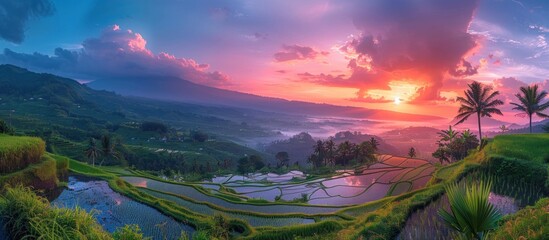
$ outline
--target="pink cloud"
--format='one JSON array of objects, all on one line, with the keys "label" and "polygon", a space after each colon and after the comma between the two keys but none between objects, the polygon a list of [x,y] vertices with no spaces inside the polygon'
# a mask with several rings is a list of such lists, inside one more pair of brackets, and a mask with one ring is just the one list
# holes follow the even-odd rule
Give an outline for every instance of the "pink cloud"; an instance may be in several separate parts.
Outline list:
[{"label": "pink cloud", "polygon": [[[147,42],[142,35],[131,30],[123,30],[118,24],[104,30],[99,37],[86,39],[82,44],[83,48],[75,51],[57,48],[53,57],[37,53],[30,55],[6,50],[3,56],[8,62],[43,69],[50,69],[58,72],[89,76],[101,79],[113,80],[128,79],[123,81],[129,81],[133,78],[142,78],[167,77],[183,79],[202,84],[213,86],[224,86],[230,84],[228,76],[218,71],[209,71],[210,65],[196,62],[193,58],[180,58],[168,53],[162,52],[156,54],[147,48]],[[170,86],[177,87],[177,82],[169,82]],[[139,84],[155,84],[153,81]]]},{"label": "pink cloud", "polygon": [[327,74],[316,74],[314,78],[305,74],[300,76],[318,83],[356,88],[360,90],[371,89],[388,89],[391,82],[396,80],[409,82],[419,86],[418,93],[413,101],[444,100],[440,95],[444,80],[447,76],[464,77],[476,74],[479,66],[475,66],[465,59],[479,47],[479,37],[468,32],[468,27],[477,6],[477,0],[460,2],[444,1],[423,1],[399,0],[395,1],[359,1],[354,8],[353,21],[360,34],[352,37],[337,49],[349,60],[348,69],[352,72],[346,76],[334,76]]}]

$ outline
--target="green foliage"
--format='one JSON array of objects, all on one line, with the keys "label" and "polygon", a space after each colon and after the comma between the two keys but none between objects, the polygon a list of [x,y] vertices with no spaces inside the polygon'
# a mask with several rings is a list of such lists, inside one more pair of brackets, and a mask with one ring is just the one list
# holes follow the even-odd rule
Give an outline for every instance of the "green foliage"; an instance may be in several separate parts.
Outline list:
[{"label": "green foliage", "polygon": [[369,165],[374,163],[377,159],[374,154],[376,153],[378,145],[377,140],[365,141],[359,144],[356,144],[349,141],[345,141],[337,145],[331,140],[324,141],[318,140],[313,147],[313,153],[308,158],[308,162],[312,164],[314,168],[319,168],[327,166],[339,165],[344,166],[360,163]]},{"label": "green foliage", "polygon": [[92,215],[81,209],[76,208],[74,210],[51,207],[48,201],[44,198],[38,196],[29,188],[19,186],[12,188],[7,188],[2,196],[0,196],[0,217],[10,231],[11,237],[15,239],[27,238],[32,239],[112,239],[110,235],[96,222]]},{"label": "green foliage", "polygon": [[250,156],[247,156],[239,159],[238,162],[237,168],[238,172],[243,174],[246,173],[254,172],[258,170],[259,170],[265,166],[265,164],[260,156],[254,155]]},{"label": "green foliage", "polygon": [[471,150],[477,148],[479,141],[474,134],[473,134],[468,130],[466,130],[460,134],[458,131],[453,130],[450,125],[448,130],[442,130],[439,134],[440,138],[437,143],[438,143],[438,149],[431,155],[435,158],[438,159],[441,163],[445,162],[461,160],[467,156]]},{"label": "green foliage", "polygon": [[132,240],[151,239],[149,238],[144,238],[142,233],[141,230],[138,225],[133,224],[131,225],[126,225],[117,229],[116,230],[113,234],[113,236],[114,240]]},{"label": "green foliage", "polygon": [[491,233],[489,237],[492,239],[526,239],[537,240],[546,239],[549,234],[549,198],[539,199],[535,206],[529,206],[512,215],[505,218],[501,221],[498,229]]},{"label": "green foliage", "polygon": [[0,119],[0,134],[6,134],[11,135],[15,133],[14,129],[10,126],[3,120]]},{"label": "green foliage", "polygon": [[144,131],[152,131],[157,132],[161,134],[166,134],[168,131],[168,126],[164,125],[166,124],[155,122],[143,122],[140,127],[141,130]]},{"label": "green foliage", "polygon": [[0,174],[10,173],[24,168],[31,164],[38,162],[45,151],[45,143],[41,139],[32,137],[19,137],[0,134]]},{"label": "green foliage", "polygon": [[495,98],[499,95],[499,91],[492,91],[492,88],[489,86],[485,86],[478,82],[474,81],[474,82],[468,85],[468,89],[464,90],[465,98],[460,96],[456,99],[461,105],[458,111],[458,114],[455,118],[457,121],[456,125],[460,124],[467,120],[472,114],[477,116],[479,135],[479,139],[482,139],[481,121],[479,120],[483,117],[491,117],[495,114],[499,115],[503,115],[501,111],[497,108],[505,103],[504,102]]},{"label": "green foliage", "polygon": [[466,239],[485,239],[487,232],[495,228],[502,216],[488,200],[492,185],[492,181],[481,181],[477,184],[473,184],[465,186],[454,182],[444,187],[449,200],[451,211],[449,212],[443,209],[439,210],[439,214],[443,219],[447,225],[461,233]]}]

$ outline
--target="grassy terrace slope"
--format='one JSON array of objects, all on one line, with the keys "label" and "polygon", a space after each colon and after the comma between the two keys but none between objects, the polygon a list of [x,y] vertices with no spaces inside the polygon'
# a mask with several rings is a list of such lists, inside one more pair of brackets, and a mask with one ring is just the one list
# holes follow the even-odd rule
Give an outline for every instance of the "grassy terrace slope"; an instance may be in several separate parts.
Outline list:
[{"label": "grassy terrace slope", "polygon": [[54,160],[50,155],[44,154],[45,144],[41,139],[32,137],[22,137],[16,136],[0,135],[0,189],[6,185],[16,185],[21,184],[27,186],[31,186],[37,189],[53,189],[57,187],[59,182],[58,177],[66,175],[68,165],[67,162],[59,161]]},{"label": "grassy terrace slope", "polygon": [[45,150],[45,143],[41,139],[32,137],[19,137],[4,135],[0,135],[0,174],[4,174],[11,173],[24,168],[31,164],[39,162]]}]

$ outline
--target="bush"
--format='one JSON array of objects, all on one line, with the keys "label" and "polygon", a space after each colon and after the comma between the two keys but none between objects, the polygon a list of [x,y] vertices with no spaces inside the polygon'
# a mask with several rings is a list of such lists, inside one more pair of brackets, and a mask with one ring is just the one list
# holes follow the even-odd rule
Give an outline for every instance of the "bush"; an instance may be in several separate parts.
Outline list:
[{"label": "bush", "polygon": [[138,225],[133,224],[131,225],[126,225],[117,229],[116,230],[113,234],[113,238],[116,240],[138,240],[147,239],[149,238],[144,238],[142,233],[141,230]]},{"label": "bush", "polygon": [[8,125],[5,121],[1,120],[0,121],[0,133],[3,134],[10,134],[8,135],[14,134],[14,129]]},{"label": "bush", "polygon": [[0,173],[10,173],[27,167],[28,165],[39,162],[42,155],[45,151],[45,143],[41,139],[32,137],[17,137],[4,135],[0,135]]}]

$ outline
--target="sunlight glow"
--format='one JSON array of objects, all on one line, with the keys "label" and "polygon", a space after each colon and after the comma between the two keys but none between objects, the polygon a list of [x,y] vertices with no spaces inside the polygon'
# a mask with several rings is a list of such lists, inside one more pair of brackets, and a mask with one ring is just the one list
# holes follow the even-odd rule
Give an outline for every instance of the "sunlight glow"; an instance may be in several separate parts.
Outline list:
[{"label": "sunlight glow", "polygon": [[395,105],[399,105],[401,102],[400,98],[399,97],[395,97],[394,102]]}]

